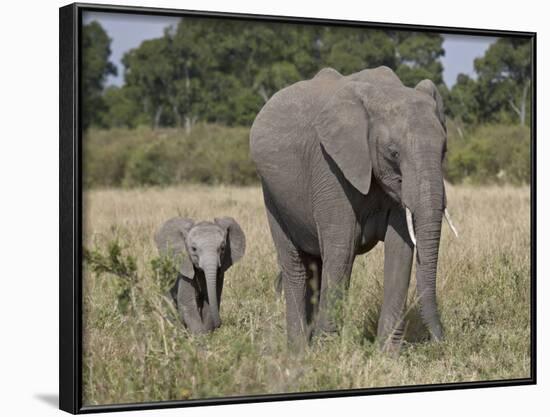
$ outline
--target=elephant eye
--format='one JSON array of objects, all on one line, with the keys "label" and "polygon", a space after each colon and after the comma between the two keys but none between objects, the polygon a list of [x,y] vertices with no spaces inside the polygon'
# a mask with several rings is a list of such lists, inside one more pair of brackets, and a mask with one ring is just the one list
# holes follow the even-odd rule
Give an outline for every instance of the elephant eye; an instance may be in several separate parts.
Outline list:
[{"label": "elephant eye", "polygon": [[191,246],[191,250],[192,252],[196,252],[197,249],[196,246]]},{"label": "elephant eye", "polygon": [[399,158],[399,153],[397,144],[393,143],[391,143],[390,145],[389,143],[388,149],[390,157],[394,160],[398,160]]}]

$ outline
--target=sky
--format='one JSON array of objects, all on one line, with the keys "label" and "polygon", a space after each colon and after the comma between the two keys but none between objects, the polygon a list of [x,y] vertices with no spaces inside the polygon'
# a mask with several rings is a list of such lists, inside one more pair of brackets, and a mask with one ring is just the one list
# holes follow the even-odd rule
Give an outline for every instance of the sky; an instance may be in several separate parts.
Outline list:
[{"label": "sky", "polygon": [[[155,38],[162,36],[165,28],[178,22],[180,18],[174,17],[93,12],[83,12],[83,23],[86,24],[94,20],[98,21],[112,40],[111,47],[112,53],[110,59],[116,66],[118,70],[117,76],[108,76],[107,85],[122,85],[124,68],[121,61],[123,56],[128,50],[138,47],[143,40]],[[443,75],[444,80],[448,87],[452,87],[459,73],[464,73],[474,77],[473,60],[477,57],[483,56],[490,44],[494,42],[496,38],[483,36],[457,35],[443,35],[444,39],[443,44],[445,51],[445,56],[441,58],[444,70]]]}]

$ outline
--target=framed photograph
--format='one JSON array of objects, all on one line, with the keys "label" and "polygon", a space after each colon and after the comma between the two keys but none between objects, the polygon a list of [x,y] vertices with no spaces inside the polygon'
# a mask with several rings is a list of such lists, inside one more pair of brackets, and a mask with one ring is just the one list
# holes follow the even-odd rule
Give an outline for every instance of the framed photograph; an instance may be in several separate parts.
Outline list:
[{"label": "framed photograph", "polygon": [[536,33],[369,22],[369,15],[347,21],[115,6],[70,4],[60,9],[60,409],[73,413],[175,407],[532,384],[536,383],[535,286],[535,151]]}]

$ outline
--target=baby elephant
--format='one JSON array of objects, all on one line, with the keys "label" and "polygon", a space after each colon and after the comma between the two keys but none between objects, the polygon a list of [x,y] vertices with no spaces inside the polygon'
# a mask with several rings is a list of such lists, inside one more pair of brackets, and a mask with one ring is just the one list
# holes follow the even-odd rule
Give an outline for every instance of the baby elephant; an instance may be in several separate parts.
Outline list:
[{"label": "baby elephant", "polygon": [[167,220],[155,235],[155,240],[160,253],[173,259],[178,270],[177,279],[170,292],[179,312],[180,318],[192,334],[210,332],[220,326],[219,310],[224,277],[224,273],[228,269],[244,255],[246,242],[244,233],[236,221],[230,217],[215,218],[213,222],[204,221],[196,223],[191,219],[177,217]]}]

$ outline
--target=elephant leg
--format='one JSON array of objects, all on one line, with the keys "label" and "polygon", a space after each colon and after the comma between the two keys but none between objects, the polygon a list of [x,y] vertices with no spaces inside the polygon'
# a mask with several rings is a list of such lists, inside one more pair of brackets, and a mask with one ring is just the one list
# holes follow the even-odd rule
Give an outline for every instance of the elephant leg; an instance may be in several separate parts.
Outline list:
[{"label": "elephant leg", "polygon": [[338,323],[345,294],[348,288],[353,265],[354,256],[351,249],[336,250],[334,247],[330,247],[324,252],[327,254],[323,259],[321,277],[321,288],[319,300],[319,307],[317,324],[315,331],[321,333],[335,333],[338,329]]},{"label": "elephant leg", "polygon": [[398,352],[403,340],[404,330],[405,309],[411,272],[414,248],[407,231],[405,211],[400,207],[391,211],[384,239],[384,289],[383,302],[377,330],[378,339],[381,349],[392,352]]},{"label": "elephant leg", "polygon": [[204,325],[199,311],[199,307],[197,301],[197,290],[190,279],[181,276],[178,280],[177,297],[177,307],[180,318],[190,332],[194,334],[203,333],[207,330]]},{"label": "elephant leg", "polygon": [[307,290],[306,269],[299,252],[294,249],[287,249],[284,254],[280,255],[280,263],[283,275],[283,285],[286,304],[286,311],[287,333],[290,346],[294,348],[301,349],[306,345],[309,340],[310,334],[310,329],[307,322],[306,302]]},{"label": "elephant leg", "polygon": [[294,245],[289,238],[272,212],[275,208],[270,204],[266,203],[268,221],[276,249],[283,287],[286,304],[286,312],[287,334],[289,345],[292,349],[301,350],[306,345],[309,340],[309,331],[306,318],[306,267],[304,263],[303,255]]}]

